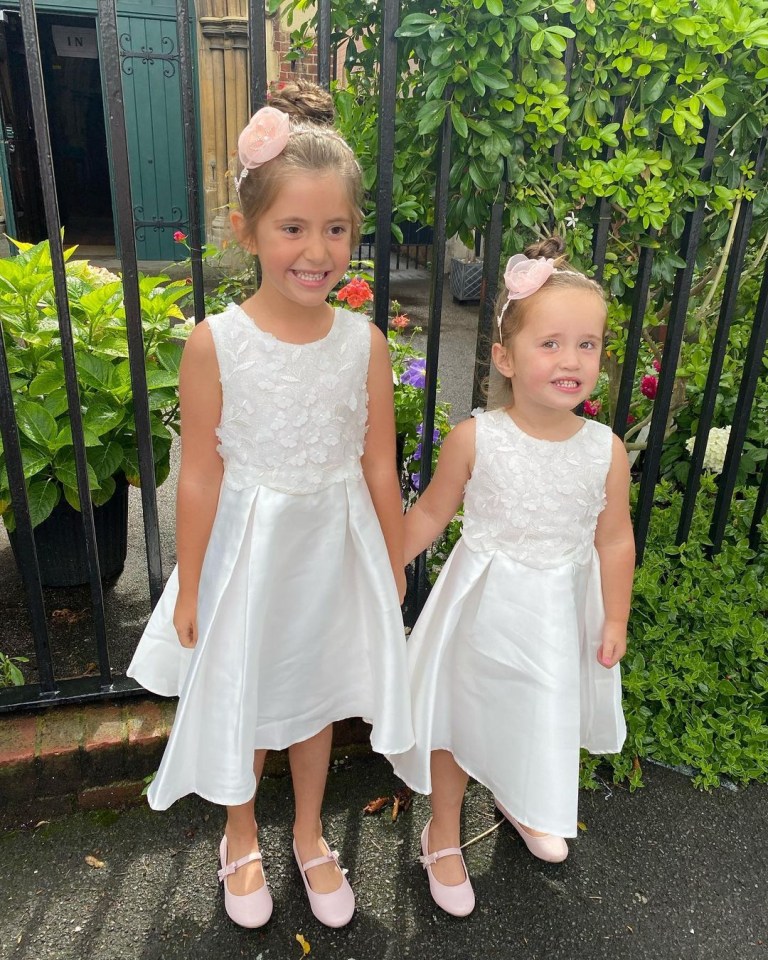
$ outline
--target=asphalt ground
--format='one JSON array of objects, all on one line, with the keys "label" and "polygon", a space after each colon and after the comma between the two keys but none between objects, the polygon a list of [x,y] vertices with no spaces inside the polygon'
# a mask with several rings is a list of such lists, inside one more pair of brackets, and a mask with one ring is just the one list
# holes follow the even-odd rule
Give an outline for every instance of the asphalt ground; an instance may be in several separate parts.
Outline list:
[{"label": "asphalt ground", "polygon": [[[419,834],[428,816],[428,801],[420,796],[394,823],[388,810],[377,816],[363,816],[362,807],[374,797],[391,793],[397,784],[385,759],[373,756],[338,766],[330,775],[324,811],[325,835],[338,849],[357,896],[357,912],[349,926],[340,930],[328,930],[312,918],[290,847],[292,807],[288,778],[264,779],[259,791],[258,810],[267,875],[276,905],[271,921],[258,932],[239,929],[226,916],[216,878],[216,853],[222,829],[222,811],[196,798],[185,798],[164,814],[141,807],[118,814],[82,814],[5,835],[0,841],[0,960],[215,960],[299,960],[304,954],[296,933],[307,939],[311,960],[386,960],[393,958],[607,960],[755,960],[768,957],[768,845],[766,841],[767,786],[700,792],[680,773],[652,766],[645,771],[647,786],[634,793],[613,785],[581,794],[580,817],[583,827],[565,863],[553,866],[532,858],[508,823],[468,848],[465,855],[478,900],[474,914],[458,921],[434,907],[418,857]],[[465,806],[464,839],[478,835],[497,822],[491,797],[485,788],[471,784]]]}]

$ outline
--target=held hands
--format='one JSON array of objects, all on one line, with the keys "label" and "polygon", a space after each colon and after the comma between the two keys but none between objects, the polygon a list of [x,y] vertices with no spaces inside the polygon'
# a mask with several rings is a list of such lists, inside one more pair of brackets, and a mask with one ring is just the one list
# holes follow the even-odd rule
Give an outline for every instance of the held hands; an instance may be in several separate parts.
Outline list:
[{"label": "held hands", "polygon": [[626,623],[607,621],[603,630],[602,643],[597,655],[598,662],[607,669],[614,666],[622,659],[626,652]]},{"label": "held hands", "polygon": [[181,645],[186,648],[195,648],[197,641],[197,605],[196,600],[189,600],[180,593],[177,599],[174,612],[173,622]]}]

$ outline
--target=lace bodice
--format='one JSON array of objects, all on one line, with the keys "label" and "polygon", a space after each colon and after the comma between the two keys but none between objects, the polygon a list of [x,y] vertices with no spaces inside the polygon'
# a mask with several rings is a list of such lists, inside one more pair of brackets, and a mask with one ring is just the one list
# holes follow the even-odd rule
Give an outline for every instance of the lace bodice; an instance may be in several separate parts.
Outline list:
[{"label": "lace bodice", "polygon": [[609,427],[586,419],[581,429],[568,440],[556,442],[533,438],[521,430],[503,409],[479,415],[476,420],[475,466],[465,489],[463,539],[469,548],[476,551],[501,550],[515,559],[537,568],[550,568],[568,561],[583,563],[590,558],[598,516],[605,505],[605,482],[611,459],[612,433]]},{"label": "lace bodice", "polygon": [[233,304],[220,314],[208,318],[218,360],[223,397],[221,421],[217,429],[219,452],[225,464],[224,483],[233,489],[244,489],[262,484],[283,492],[298,494],[314,492],[340,480],[360,478],[367,417],[367,376],[370,347],[369,323],[366,317],[337,308],[330,332],[321,340],[299,345],[287,343],[261,330],[241,308]]}]

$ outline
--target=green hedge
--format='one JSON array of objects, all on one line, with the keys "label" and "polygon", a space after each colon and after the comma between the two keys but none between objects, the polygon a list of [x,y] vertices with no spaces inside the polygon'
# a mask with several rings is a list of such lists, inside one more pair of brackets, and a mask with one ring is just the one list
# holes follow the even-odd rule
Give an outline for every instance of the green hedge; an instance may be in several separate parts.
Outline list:
[{"label": "green hedge", "polygon": [[[711,558],[707,555],[708,533],[716,491],[714,479],[704,476],[689,541],[679,548],[673,544],[683,495],[667,484],[660,484],[642,567],[636,572],[627,656],[623,662],[624,707],[628,728],[627,742],[621,756],[607,758],[617,780],[629,777],[631,786],[642,785],[642,761],[649,758],[670,765],[694,768],[694,784],[711,788],[724,779],[737,783],[768,780],[768,520],[763,520],[761,548],[757,555],[749,546],[748,535],[755,499],[755,489],[738,491],[721,552]],[[599,761],[584,756],[583,781],[588,786]]]}]

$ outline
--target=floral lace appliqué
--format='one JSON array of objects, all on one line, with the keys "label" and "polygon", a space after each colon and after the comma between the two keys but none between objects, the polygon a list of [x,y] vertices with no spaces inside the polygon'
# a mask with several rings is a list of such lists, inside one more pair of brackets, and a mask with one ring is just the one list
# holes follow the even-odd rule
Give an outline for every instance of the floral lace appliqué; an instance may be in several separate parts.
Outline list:
[{"label": "floral lace appliqu\u00e9", "polygon": [[476,418],[476,451],[475,466],[465,492],[464,541],[469,548],[477,551],[500,550],[517,560],[535,568],[550,568],[568,561],[584,563],[590,558],[598,516],[605,505],[605,483],[611,459],[612,433],[608,427],[593,421],[585,421],[581,429],[566,442],[550,442],[530,437],[518,428],[505,411],[496,410]]},{"label": "floral lace appliqu\u00e9", "polygon": [[208,320],[215,344],[223,395],[221,420],[217,430],[219,452],[225,464],[224,482],[233,489],[244,489],[263,484],[277,490],[297,494],[315,492],[339,480],[360,478],[367,417],[367,374],[370,346],[370,334],[367,318],[337,309],[333,326],[325,339],[304,345],[287,344],[262,331],[239,307],[233,306]]}]

